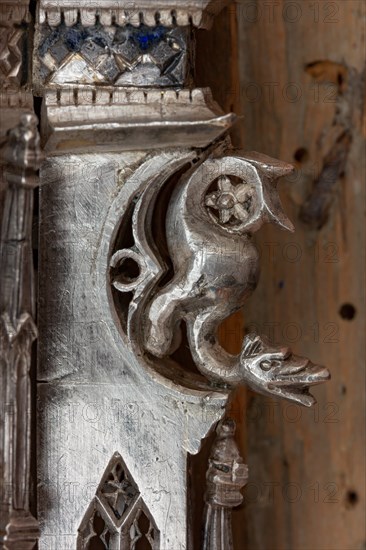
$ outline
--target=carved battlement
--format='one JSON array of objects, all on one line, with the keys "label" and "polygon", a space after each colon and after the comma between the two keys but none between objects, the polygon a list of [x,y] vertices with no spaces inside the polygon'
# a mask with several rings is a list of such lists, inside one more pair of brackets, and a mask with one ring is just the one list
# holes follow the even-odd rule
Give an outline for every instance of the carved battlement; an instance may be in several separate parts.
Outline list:
[{"label": "carved battlement", "polygon": [[[190,145],[194,131],[196,146],[206,146],[229,129],[236,119],[234,114],[225,114],[213,99],[209,88],[184,89],[180,90],[141,89],[106,87],[66,87],[60,90],[47,90],[45,97],[45,111],[46,117],[43,122],[43,134],[45,149],[51,154],[63,154],[67,151],[79,152],[86,151],[91,147],[101,150],[144,150],[152,147],[161,149],[165,147]],[[155,138],[159,131],[159,141]]]},{"label": "carved battlement", "polygon": [[83,26],[94,26],[98,20],[104,27],[115,23],[122,26],[128,24],[138,27],[141,23],[151,27],[158,25],[170,27],[192,25],[198,28],[209,28],[213,18],[226,4],[225,0],[216,1],[202,0],[192,0],[188,4],[182,0],[176,3],[169,0],[160,0],[152,4],[149,0],[128,1],[114,0],[106,0],[102,6],[97,2],[66,0],[60,2],[56,0],[43,0],[40,4],[38,19],[40,24],[47,24],[52,27],[58,26],[63,20],[66,26],[75,25],[79,20]]},{"label": "carved battlement", "polygon": [[57,90],[47,90],[45,99],[47,106],[55,106],[59,107],[72,106],[78,107],[85,106],[103,106],[103,108],[110,106],[119,106],[136,104],[141,105],[151,105],[153,104],[181,106],[199,106],[206,107],[210,105],[216,108],[218,113],[221,111],[216,102],[214,102],[210,88],[180,89],[182,90],[158,89],[124,88],[110,87],[97,88],[92,86],[88,87],[74,87],[70,86]]}]

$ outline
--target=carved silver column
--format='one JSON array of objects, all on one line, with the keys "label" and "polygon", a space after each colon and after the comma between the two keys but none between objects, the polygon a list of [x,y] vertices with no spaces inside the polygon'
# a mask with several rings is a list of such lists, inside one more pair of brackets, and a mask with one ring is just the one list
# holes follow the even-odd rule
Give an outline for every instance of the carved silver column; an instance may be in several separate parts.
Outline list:
[{"label": "carved silver column", "polygon": [[0,161],[1,168],[0,187],[1,248],[0,260],[0,443],[0,547],[20,550],[33,548],[39,534],[38,523],[29,511],[30,486],[31,396],[29,375],[32,343],[36,337],[32,245],[33,193],[39,182],[36,173],[42,160],[37,129],[37,120],[33,114],[33,97],[30,90],[31,44],[32,33],[30,16],[27,1],[8,0],[0,2]]},{"label": "carved silver column", "polygon": [[38,523],[29,511],[31,418],[31,394],[29,373],[31,361],[31,352],[32,344],[37,335],[37,331],[34,320],[35,310],[33,272],[32,239],[33,190],[38,184],[38,177],[34,174],[39,168],[42,160],[37,129],[37,121],[36,116],[23,114],[19,126],[10,131],[0,152],[1,161],[4,166],[4,179],[7,184],[1,229],[0,274],[0,347],[1,369],[1,399],[5,409],[1,424],[1,463],[4,468],[2,472],[2,521],[6,521],[6,535],[4,539],[4,547],[9,549],[32,549],[38,537]]},{"label": "carved silver column", "polygon": [[205,157],[200,148],[207,147],[230,127],[234,117],[221,112],[208,91],[191,87],[191,18],[197,26],[211,17],[203,11],[205,3],[195,2],[189,7],[163,2],[155,9],[149,1],[131,9],[121,3],[104,3],[102,9],[90,7],[89,2],[75,4],[46,1],[39,4],[34,55],[37,59],[33,83],[43,98],[42,136],[48,159],[41,171],[39,293],[39,462],[39,515],[41,530],[40,548],[92,548],[92,544],[113,548],[132,548],[140,541],[154,549],[187,549],[190,539],[187,505],[187,453],[198,453],[202,440],[223,414],[228,395],[226,388],[215,389],[202,376],[190,374],[173,357],[160,360],[146,350],[144,324],[151,299],[166,279],[169,259],[164,257],[164,208],[180,174]]}]

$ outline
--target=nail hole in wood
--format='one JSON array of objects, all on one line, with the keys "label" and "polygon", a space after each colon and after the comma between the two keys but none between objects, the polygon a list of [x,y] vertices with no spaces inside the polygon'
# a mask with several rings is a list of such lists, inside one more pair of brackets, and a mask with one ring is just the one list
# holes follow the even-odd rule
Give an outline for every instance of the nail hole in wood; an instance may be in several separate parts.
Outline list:
[{"label": "nail hole in wood", "polygon": [[347,320],[353,320],[356,314],[356,310],[354,306],[352,304],[346,303],[340,307],[339,312],[340,315],[342,319]]},{"label": "nail hole in wood", "polygon": [[309,157],[309,153],[307,149],[303,147],[300,147],[295,151],[294,156],[295,161],[299,163],[302,163],[307,161]]},{"label": "nail hole in wood", "polygon": [[348,492],[347,490],[346,499],[347,505],[350,507],[354,507],[358,502],[359,501],[359,497],[357,492],[353,490],[349,490]]}]

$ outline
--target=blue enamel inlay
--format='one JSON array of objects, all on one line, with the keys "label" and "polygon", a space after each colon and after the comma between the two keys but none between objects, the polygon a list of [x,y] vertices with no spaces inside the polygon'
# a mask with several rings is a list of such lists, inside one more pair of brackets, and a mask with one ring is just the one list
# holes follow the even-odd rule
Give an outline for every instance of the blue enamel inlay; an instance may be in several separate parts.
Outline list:
[{"label": "blue enamel inlay", "polygon": [[[48,52],[59,66],[71,54],[80,52],[86,63],[94,67],[101,60],[104,53],[110,55],[104,68],[106,81],[114,81],[119,73],[124,73],[117,64],[119,58],[133,64],[132,68],[125,69],[132,73],[136,62],[139,66],[145,62],[141,54],[152,54],[149,62],[156,65],[161,73],[155,80],[157,86],[174,85],[183,81],[183,62],[181,53],[185,51],[187,38],[185,33],[158,24],[154,27],[149,27],[143,24],[138,27],[128,24],[124,26],[114,25],[110,27],[105,27],[98,21],[92,27],[84,27],[79,20],[74,26],[68,27],[63,20],[55,29],[45,24],[43,32],[43,40],[39,46],[39,55],[42,60]],[[42,69],[45,78],[54,71],[44,63]],[[160,57],[166,65],[163,71],[159,62]],[[181,74],[177,76],[173,71],[177,66]],[[152,85],[147,76],[147,85]],[[173,49],[173,43],[179,46]],[[140,82],[137,78],[136,82]]]},{"label": "blue enamel inlay", "polygon": [[145,25],[141,25],[137,28],[132,27],[130,30],[130,37],[135,43],[141,51],[146,51],[150,50],[153,46],[160,42],[165,36],[167,32],[167,28],[162,26],[158,26],[153,28],[148,27]]},{"label": "blue enamel inlay", "polygon": [[[97,26],[85,28],[78,24],[68,27],[63,23],[51,33],[40,46],[39,50],[41,57],[55,44],[59,41],[62,41],[70,52],[78,52],[87,38],[91,39],[94,43],[103,48],[108,48],[110,41],[110,36]],[[126,25],[116,36],[114,40],[118,42],[122,37],[122,42],[129,41],[134,43],[142,53],[150,50],[164,39],[169,29],[166,27],[159,25],[155,27],[149,27],[142,24],[137,28],[131,25]]]},{"label": "blue enamel inlay", "polygon": [[45,37],[44,41],[40,43],[39,50],[39,55],[42,57],[49,51],[52,46],[59,40],[60,36],[59,28],[53,30],[49,35]]},{"label": "blue enamel inlay", "polygon": [[87,38],[88,34],[85,29],[75,26],[73,27],[66,27],[64,37],[65,43],[70,51],[74,51],[75,52],[79,51],[85,39]]}]

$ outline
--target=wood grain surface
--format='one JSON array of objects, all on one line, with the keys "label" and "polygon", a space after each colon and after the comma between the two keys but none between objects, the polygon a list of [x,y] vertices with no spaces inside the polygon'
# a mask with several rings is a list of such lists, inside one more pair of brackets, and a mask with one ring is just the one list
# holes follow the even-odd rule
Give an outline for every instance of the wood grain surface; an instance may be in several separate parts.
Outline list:
[{"label": "wood grain surface", "polygon": [[260,284],[244,311],[244,318],[239,314],[222,327],[221,336],[227,347],[237,352],[244,331],[257,330],[330,368],[332,381],[314,390],[319,404],[311,411],[239,390],[231,407],[238,424],[238,439],[250,469],[250,481],[246,489],[244,506],[234,514],[234,537],[236,550],[365,550],[365,317],[364,313],[365,217],[364,115],[365,95],[365,4],[358,0],[319,1],[247,0],[230,5],[217,19],[211,32],[197,33],[197,83],[211,86],[215,97],[226,110],[233,110],[242,115],[233,134],[234,144],[246,150],[256,150],[295,164],[296,172],[281,183],[281,195],[285,208],[296,228],[295,234],[284,233],[269,225],[261,229],[256,239],[261,255],[262,271]]}]

